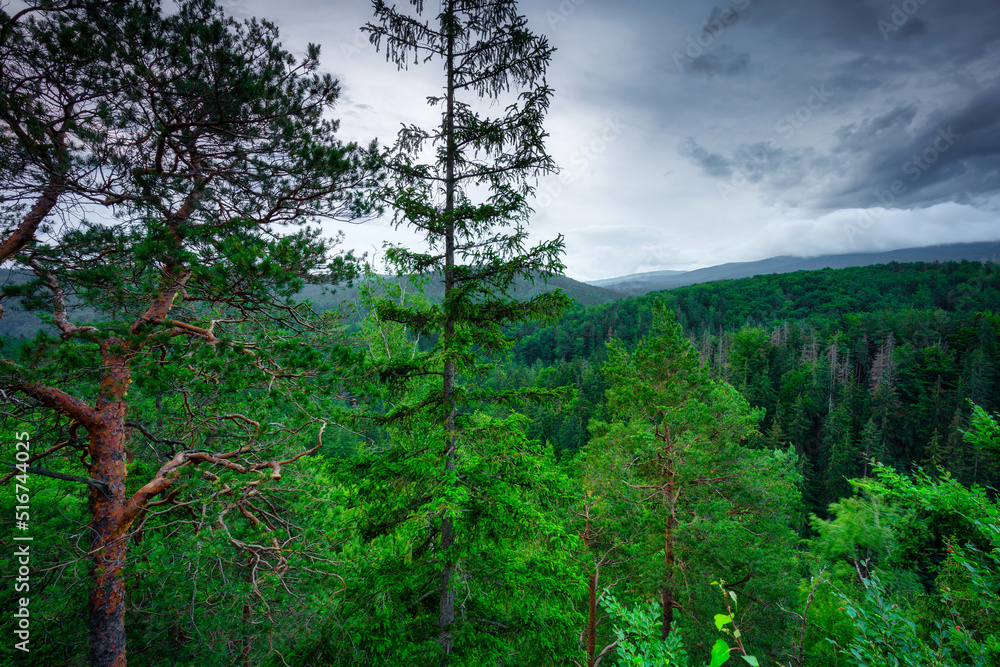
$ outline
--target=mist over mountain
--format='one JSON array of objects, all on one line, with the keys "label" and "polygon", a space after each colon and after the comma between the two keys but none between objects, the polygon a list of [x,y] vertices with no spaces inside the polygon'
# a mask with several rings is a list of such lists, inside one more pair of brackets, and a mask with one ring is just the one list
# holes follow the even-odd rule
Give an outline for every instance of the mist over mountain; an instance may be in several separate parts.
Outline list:
[{"label": "mist over mountain", "polygon": [[834,269],[892,263],[961,261],[1000,262],[1000,242],[981,242],[977,243],[950,244],[873,253],[857,253],[803,258],[787,256],[780,256],[752,262],[729,263],[690,271],[661,271],[628,275],[619,277],[588,282],[588,284],[614,290],[630,296],[640,295],[655,291],[722,280],[738,279],[760,275],[829,268]]},{"label": "mist over mountain", "polygon": [[[520,280],[514,285],[514,295],[521,299],[529,299],[539,293],[561,289],[581,305],[594,305],[668,289],[723,280],[731,280],[763,275],[829,268],[834,269],[890,263],[959,261],[1000,262],[1000,242],[982,242],[904,249],[878,253],[858,253],[807,258],[780,256],[752,262],[729,263],[690,271],[658,271],[584,282],[561,276],[536,281]],[[303,300],[308,300],[316,311],[340,309],[359,300],[357,281],[351,286],[338,285],[333,290],[329,286],[307,285],[299,295]],[[4,317],[0,319],[0,335],[31,338],[44,325],[35,313],[21,310],[15,300],[4,304]],[[441,301],[441,282],[432,280],[427,283],[426,296],[433,301]],[[95,318],[91,309],[80,309],[70,315],[82,322]],[[21,283],[26,277],[11,272],[5,279]],[[418,288],[414,283],[404,279],[404,288],[411,293]],[[351,313],[345,313],[345,317],[352,318]]]}]

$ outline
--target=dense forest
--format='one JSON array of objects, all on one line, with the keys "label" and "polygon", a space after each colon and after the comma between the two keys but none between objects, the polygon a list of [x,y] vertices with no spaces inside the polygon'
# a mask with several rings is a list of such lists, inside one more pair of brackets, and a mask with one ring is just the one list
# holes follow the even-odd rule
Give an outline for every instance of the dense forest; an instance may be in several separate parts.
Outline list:
[{"label": "dense forest", "polygon": [[966,262],[937,264],[899,264],[765,276],[693,286],[575,311],[552,327],[523,327],[506,373],[514,381],[547,386],[575,385],[580,399],[571,412],[536,411],[532,435],[550,441],[558,451],[580,449],[589,439],[589,419],[601,415],[605,385],[601,371],[608,339],[615,338],[631,346],[648,334],[653,321],[654,304],[660,302],[672,311],[713,378],[732,384],[755,406],[766,411],[753,445],[795,450],[808,483],[805,495],[809,510],[824,516],[826,506],[851,492],[846,480],[870,475],[865,462],[874,458],[907,471],[942,466],[964,484],[996,485],[996,459],[983,457],[964,440],[973,404],[996,412],[998,390],[997,337],[1000,332],[1000,273],[996,264]]},{"label": "dense forest", "polygon": [[[1000,427],[998,423],[1000,267],[987,263],[901,264],[774,275],[705,284],[606,303],[595,290],[575,305],[563,289],[563,238],[528,244],[533,183],[557,168],[545,148],[542,122],[552,94],[543,77],[554,52],[507,0],[446,0],[435,15],[419,1],[401,9],[376,2],[366,33],[392,66],[440,66],[441,86],[428,101],[441,115],[440,126],[404,127],[392,145],[342,143],[336,136],[337,81],[320,73],[318,48],[297,59],[282,48],[273,24],[230,19],[212,0],[188,0],[169,13],[150,0],[85,0],[0,12],[0,258],[6,275],[0,298],[11,326],[0,347],[0,618],[3,664],[121,666],[132,665],[363,665],[790,666],[989,665],[1000,663]],[[360,220],[383,214],[424,236],[421,249],[387,245],[388,279],[320,232],[323,220]]]}]

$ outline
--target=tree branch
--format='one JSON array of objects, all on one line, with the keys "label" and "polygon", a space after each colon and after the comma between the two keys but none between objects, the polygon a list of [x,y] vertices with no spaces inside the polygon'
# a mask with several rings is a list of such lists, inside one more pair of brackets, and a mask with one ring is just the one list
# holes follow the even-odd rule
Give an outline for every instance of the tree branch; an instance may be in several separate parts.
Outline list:
[{"label": "tree branch", "polygon": [[97,328],[90,326],[78,326],[69,321],[66,305],[65,294],[54,275],[42,268],[33,258],[29,263],[36,275],[43,280],[53,295],[53,307],[55,323],[65,336],[71,337],[83,334],[90,334],[98,332]]},{"label": "tree branch", "polygon": [[[42,476],[68,481],[79,482],[98,489],[106,496],[110,496],[110,490],[107,484],[99,481],[75,475],[57,472],[45,469],[38,466],[26,468],[26,472]],[[7,466],[15,470],[20,471],[15,464],[8,463]]]},{"label": "tree branch", "polygon": [[35,399],[43,405],[69,417],[81,423],[85,428],[89,425],[95,425],[97,418],[97,413],[91,406],[61,390],[29,382],[25,383],[16,382],[13,388],[31,398]]}]

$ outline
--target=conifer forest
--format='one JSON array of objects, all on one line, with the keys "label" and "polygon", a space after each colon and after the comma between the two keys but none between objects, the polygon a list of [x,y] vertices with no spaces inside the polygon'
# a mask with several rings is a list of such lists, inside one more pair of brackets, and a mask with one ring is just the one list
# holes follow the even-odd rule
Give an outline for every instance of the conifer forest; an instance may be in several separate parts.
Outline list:
[{"label": "conifer forest", "polygon": [[[0,664],[42,666],[493,666],[662,667],[739,665],[795,667],[974,666],[1000,665],[1000,266],[987,262],[912,263],[758,276],[626,297],[564,279],[564,238],[529,235],[537,180],[560,169],[546,149],[547,67],[558,54],[511,0],[375,1],[364,33],[390,69],[436,71],[439,85],[425,93],[438,122],[363,145],[338,138],[339,82],[322,70],[318,46],[293,56],[266,19],[233,19],[213,0],[184,0],[170,8],[154,0],[29,0],[0,10],[0,333]],[[378,217],[417,234],[417,246],[387,243],[378,266],[328,230]]]}]

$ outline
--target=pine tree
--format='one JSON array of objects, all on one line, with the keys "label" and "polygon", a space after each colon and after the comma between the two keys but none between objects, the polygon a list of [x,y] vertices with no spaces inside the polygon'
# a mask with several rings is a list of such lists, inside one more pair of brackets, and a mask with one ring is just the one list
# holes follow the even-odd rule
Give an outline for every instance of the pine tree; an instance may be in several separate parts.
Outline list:
[{"label": "pine tree", "polygon": [[[793,456],[787,452],[749,449],[742,441],[754,435],[763,411],[753,409],[731,385],[712,380],[700,366],[696,350],[683,338],[679,326],[662,306],[656,310],[654,330],[631,353],[615,341],[609,345],[609,359],[604,369],[608,382],[608,407],[614,422],[592,421],[593,437],[580,460],[590,489],[604,498],[618,496],[617,502],[639,506],[634,519],[620,512],[617,519],[634,523],[634,527],[618,528],[635,542],[629,587],[644,598],[654,593],[661,603],[660,635],[665,641],[676,628],[678,608],[685,609],[681,622],[707,627],[713,603],[703,595],[714,577],[737,583],[757,598],[784,596],[766,574],[790,553],[782,550],[794,540],[790,527],[800,502]],[[778,628],[775,618],[756,627],[758,637]],[[699,633],[698,645],[706,640],[705,633]],[[692,636],[685,627],[685,643]]]},{"label": "pine tree", "polygon": [[0,10],[0,166],[0,265],[33,242],[41,225],[58,214],[66,225],[75,218],[68,212],[87,201],[98,201],[112,193],[114,181],[125,176],[106,162],[101,169],[93,169],[92,157],[101,154],[106,132],[107,100],[128,85],[127,66],[117,57],[121,43],[142,38],[138,27],[145,15],[156,12],[154,3],[143,0],[120,2],[83,1],[67,3],[30,3],[11,16]]},{"label": "pine tree", "polygon": [[[280,466],[298,457],[272,451],[286,426],[231,404],[239,394],[269,396],[252,409],[262,409],[289,385],[305,391],[327,365],[329,352],[319,352],[310,344],[321,329],[293,298],[307,278],[340,280],[348,265],[315,230],[299,227],[306,216],[352,216],[356,211],[354,193],[367,177],[356,148],[335,140],[335,123],[323,117],[339,94],[333,78],[316,75],[318,51],[314,46],[300,63],[280,47],[273,24],[228,19],[211,0],[190,0],[168,17],[143,5],[128,5],[118,19],[119,38],[97,55],[104,59],[101,71],[120,68],[119,86],[98,88],[89,120],[101,128],[87,130],[90,171],[104,175],[99,194],[83,189],[101,209],[100,222],[73,219],[70,225],[54,225],[44,245],[27,236],[14,255],[32,282],[4,287],[3,296],[21,295],[29,308],[46,312],[59,337],[43,332],[10,358],[0,359],[0,388],[28,411],[15,416],[44,425],[58,445],[33,456],[31,473],[49,474],[38,462],[84,472],[58,478],[89,486],[90,634],[90,663],[95,667],[126,665],[124,568],[133,529],[143,524],[151,507],[174,504],[186,468],[215,466],[220,475],[208,472],[222,492],[227,474],[280,476]],[[44,54],[54,32],[73,35],[75,15],[48,17],[44,14],[16,34]],[[135,407],[155,394],[160,407],[169,394],[168,433],[149,431]],[[141,480],[128,476],[130,438],[145,438],[155,455]],[[302,393],[284,418],[313,422],[311,448],[319,418]],[[71,444],[87,453],[80,461],[65,458],[58,450]],[[91,308],[97,319],[80,323],[73,306]],[[69,172],[52,173],[64,186]]]},{"label": "pine tree", "polygon": [[[543,279],[562,272],[563,237],[527,247],[532,180],[556,169],[545,149],[542,122],[553,93],[543,78],[553,51],[545,38],[530,33],[513,0],[444,0],[436,17],[424,19],[424,0],[411,0],[410,14],[375,0],[375,22],[366,26],[372,42],[401,70],[414,63],[439,62],[442,68],[442,92],[427,99],[441,111],[441,123],[435,128],[404,127],[384,159],[395,180],[384,200],[395,212],[395,225],[411,227],[423,235],[427,250],[418,252],[399,246],[388,246],[386,257],[399,273],[443,281],[443,303],[415,310],[386,302],[379,307],[384,318],[401,323],[420,334],[436,334],[437,345],[417,358],[385,367],[382,375],[399,384],[431,374],[442,380],[416,401],[397,409],[398,416],[428,410],[443,432],[440,481],[443,489],[457,490],[462,466],[460,441],[471,420],[461,407],[489,397],[464,382],[479,369],[482,356],[504,351],[509,345],[503,328],[526,320],[553,318],[569,304],[561,292],[547,292],[523,303],[507,296],[516,278]],[[455,577],[462,545],[456,545],[454,505],[440,512],[439,640],[446,663],[455,646]],[[483,101],[508,103],[502,115],[487,118],[477,111]],[[485,201],[476,204],[474,198],[481,193]],[[434,155],[430,163],[420,163],[428,155]]]}]

